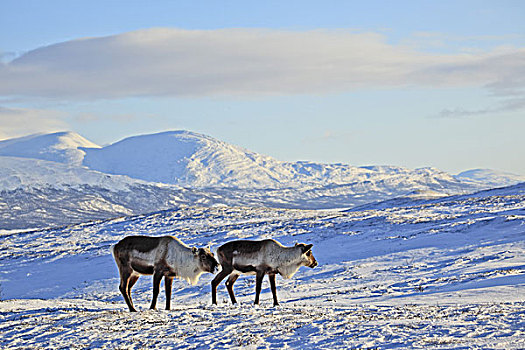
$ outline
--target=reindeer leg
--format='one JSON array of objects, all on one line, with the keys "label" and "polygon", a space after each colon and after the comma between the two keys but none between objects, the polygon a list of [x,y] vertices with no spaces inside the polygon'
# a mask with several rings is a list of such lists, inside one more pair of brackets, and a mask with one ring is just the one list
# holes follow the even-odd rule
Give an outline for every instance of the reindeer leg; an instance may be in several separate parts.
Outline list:
[{"label": "reindeer leg", "polygon": [[269,279],[272,293],[273,294],[274,306],[278,306],[279,304],[277,296],[276,288],[275,275],[276,274],[270,274],[268,275]]},{"label": "reindeer leg", "polygon": [[119,289],[121,292],[130,311],[131,312],[135,312],[137,311],[134,307],[132,302],[128,294],[128,290],[129,280],[131,276],[131,272],[128,270],[122,270],[120,274],[120,282]]},{"label": "reindeer leg", "polygon": [[261,290],[263,278],[265,274],[265,272],[263,271],[257,270],[256,275],[256,293],[255,300],[254,304],[257,305],[259,304],[259,297]]},{"label": "reindeer leg", "polygon": [[237,303],[234,294],[233,289],[233,285],[238,278],[240,276],[237,274],[231,274],[226,282],[226,286],[231,299],[232,303],[235,304]]},{"label": "reindeer leg", "polygon": [[163,275],[162,272],[156,271],[155,272],[153,276],[153,297],[150,309],[155,309],[158,295],[160,290],[160,283],[162,279]]},{"label": "reindeer leg", "polygon": [[164,281],[165,286],[166,302],[166,310],[170,310],[171,296],[172,287],[173,277],[165,276]]},{"label": "reindeer leg", "polygon": [[132,305],[133,305],[132,295],[131,294],[131,290],[132,288],[139,278],[139,275],[132,274],[129,279],[127,290],[127,294]]},{"label": "reindeer leg", "polygon": [[132,274],[129,279],[128,286],[128,294],[130,297],[131,299],[131,290],[134,285],[138,280],[139,279],[139,275],[134,275]]},{"label": "reindeer leg", "polygon": [[223,265],[222,269],[217,276],[213,279],[211,283],[212,289],[212,304],[217,304],[216,295],[216,290],[221,281],[232,272],[232,268],[225,268]]}]

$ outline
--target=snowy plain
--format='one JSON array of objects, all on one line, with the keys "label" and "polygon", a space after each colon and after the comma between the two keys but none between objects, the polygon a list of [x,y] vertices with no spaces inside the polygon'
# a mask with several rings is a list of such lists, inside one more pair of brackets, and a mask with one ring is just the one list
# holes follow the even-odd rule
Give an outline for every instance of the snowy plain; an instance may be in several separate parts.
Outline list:
[{"label": "snowy plain", "polygon": [[[345,349],[358,348],[401,349],[412,348],[475,349],[523,349],[525,343],[525,183],[514,186],[471,194],[431,199],[402,198],[346,210],[300,210],[236,207],[185,207],[153,213],[30,231],[0,230],[0,347],[16,349],[59,348],[116,348],[120,349],[165,348],[226,349],[234,347],[253,349]],[[218,288],[218,306],[211,306],[210,285],[212,274],[204,274],[196,287],[179,280],[175,281],[171,312],[162,310],[164,293],[160,290],[159,310],[148,310],[152,291],[151,277],[143,276],[132,291],[139,313],[129,313],[118,290],[118,273],[108,247],[130,234],[173,235],[190,245],[216,247],[230,240],[274,238],[288,246],[296,242],[314,243],[313,251],[320,265],[314,269],[303,268],[290,280],[276,279],[281,306],[273,308],[268,283],[264,281],[260,307],[253,306],[255,282],[253,276],[240,277],[235,287],[240,305],[231,306],[223,283]]]}]

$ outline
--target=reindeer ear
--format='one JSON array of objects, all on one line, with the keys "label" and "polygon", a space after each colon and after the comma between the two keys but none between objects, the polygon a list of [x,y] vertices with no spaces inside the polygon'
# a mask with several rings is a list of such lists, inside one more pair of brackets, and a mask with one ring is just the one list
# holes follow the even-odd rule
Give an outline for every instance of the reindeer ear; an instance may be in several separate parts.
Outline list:
[{"label": "reindeer ear", "polygon": [[302,247],[302,252],[305,253],[309,251],[313,246],[313,244],[309,244]]},{"label": "reindeer ear", "polygon": [[199,250],[195,247],[192,247],[192,253],[195,255],[197,255],[198,251]]}]

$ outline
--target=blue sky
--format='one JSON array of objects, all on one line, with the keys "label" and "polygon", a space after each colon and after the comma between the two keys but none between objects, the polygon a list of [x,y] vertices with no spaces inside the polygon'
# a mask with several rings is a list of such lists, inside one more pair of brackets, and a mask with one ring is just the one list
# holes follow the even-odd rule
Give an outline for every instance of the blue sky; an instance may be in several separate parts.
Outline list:
[{"label": "blue sky", "polygon": [[525,93],[525,4],[521,1],[375,1],[361,2],[339,1],[157,1],[153,2],[131,1],[6,1],[0,2],[0,139],[66,129],[75,131],[98,144],[107,144],[132,135],[175,129],[194,130],[282,160],[305,160],[346,163],[355,165],[386,164],[414,167],[433,166],[453,173],[472,168],[489,168],[525,174]]}]

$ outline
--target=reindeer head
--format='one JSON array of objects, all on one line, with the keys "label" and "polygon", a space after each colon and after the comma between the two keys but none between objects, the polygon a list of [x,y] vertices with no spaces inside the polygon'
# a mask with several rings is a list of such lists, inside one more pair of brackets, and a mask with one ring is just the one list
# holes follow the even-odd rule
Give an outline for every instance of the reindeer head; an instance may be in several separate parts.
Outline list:
[{"label": "reindeer head", "polygon": [[215,258],[213,253],[211,252],[209,248],[200,248],[198,249],[194,247],[192,250],[193,254],[199,259],[199,264],[202,270],[212,273],[215,273],[218,269],[219,264]]},{"label": "reindeer head", "polygon": [[313,244],[296,243],[295,247],[300,247],[302,253],[301,256],[301,261],[302,265],[312,268],[316,267],[318,264],[311,250],[313,246]]}]

